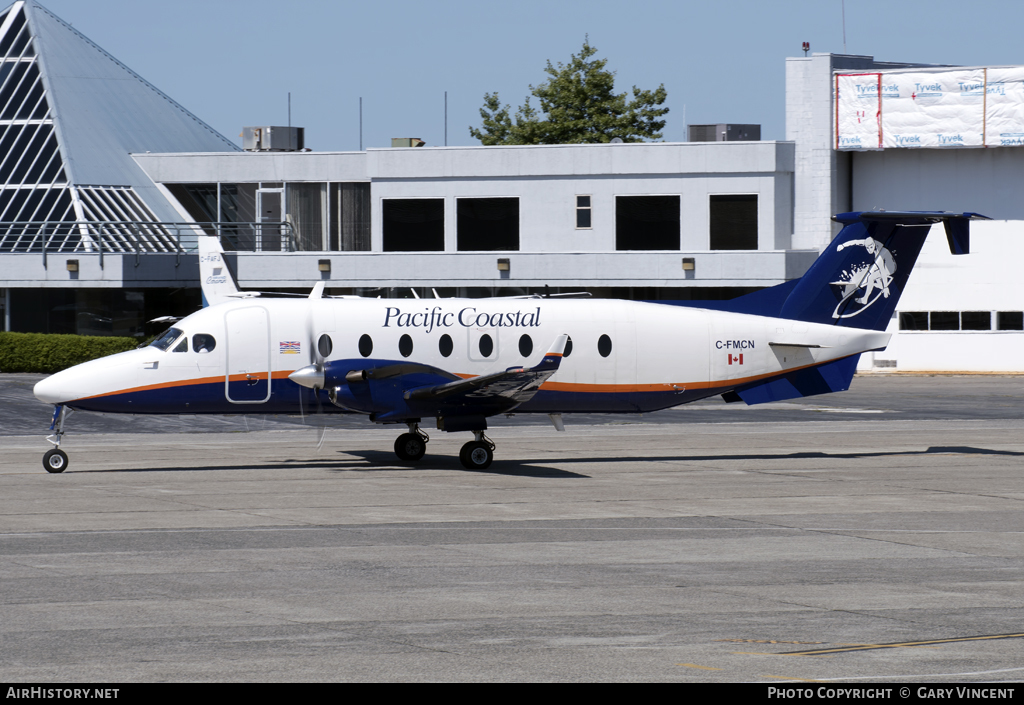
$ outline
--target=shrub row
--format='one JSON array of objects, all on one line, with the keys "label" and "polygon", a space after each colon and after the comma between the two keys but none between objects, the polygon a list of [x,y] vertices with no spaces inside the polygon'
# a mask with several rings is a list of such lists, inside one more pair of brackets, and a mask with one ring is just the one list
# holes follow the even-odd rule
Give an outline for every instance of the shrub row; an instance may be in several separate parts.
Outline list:
[{"label": "shrub row", "polygon": [[53,373],[86,361],[135,348],[138,344],[137,339],[126,337],[107,337],[27,333],[0,332],[0,372],[24,372]]}]

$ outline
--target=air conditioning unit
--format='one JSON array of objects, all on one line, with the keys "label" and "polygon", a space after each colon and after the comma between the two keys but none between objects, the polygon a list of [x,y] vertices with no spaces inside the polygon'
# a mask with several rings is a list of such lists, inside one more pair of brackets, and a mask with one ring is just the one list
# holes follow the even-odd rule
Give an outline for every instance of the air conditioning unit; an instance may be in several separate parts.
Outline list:
[{"label": "air conditioning unit", "polygon": [[247,151],[301,151],[304,147],[304,128],[300,127],[271,126],[243,127],[243,149]]}]

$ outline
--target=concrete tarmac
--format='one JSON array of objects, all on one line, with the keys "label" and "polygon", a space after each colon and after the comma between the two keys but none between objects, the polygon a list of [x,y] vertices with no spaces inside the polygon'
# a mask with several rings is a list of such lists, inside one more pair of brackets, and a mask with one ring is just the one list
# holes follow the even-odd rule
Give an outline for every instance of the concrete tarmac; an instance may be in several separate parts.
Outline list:
[{"label": "concrete tarmac", "polygon": [[[82,432],[118,418],[75,414],[65,445],[72,463],[64,475],[48,475],[41,466],[44,431],[0,434],[0,679],[7,682],[256,681],[750,681],[777,685],[806,680],[855,683],[1014,681],[1024,679],[1024,377],[858,377],[851,392],[761,408],[710,403],[644,416],[567,418],[567,432],[521,417],[495,422],[496,462],[485,472],[466,472],[456,458],[466,434],[432,433],[427,456],[417,464],[398,461],[391,448],[398,429],[359,424],[330,430],[319,452],[317,430],[272,423],[255,432],[197,432],[238,430],[239,420],[182,420],[126,432]],[[18,390],[31,389],[31,376],[3,375],[0,380],[3,413],[25,418],[49,411]]]}]

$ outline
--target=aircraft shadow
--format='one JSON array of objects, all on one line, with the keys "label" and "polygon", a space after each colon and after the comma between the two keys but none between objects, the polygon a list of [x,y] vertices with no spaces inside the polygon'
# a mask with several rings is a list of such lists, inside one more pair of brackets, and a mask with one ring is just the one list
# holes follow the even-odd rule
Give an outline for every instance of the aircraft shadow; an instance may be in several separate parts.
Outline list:
[{"label": "aircraft shadow", "polygon": [[81,471],[94,473],[184,472],[265,469],[271,470],[280,469],[285,470],[300,467],[314,467],[340,472],[365,472],[401,470],[410,471],[435,470],[453,470],[478,474],[492,474],[542,478],[589,478],[590,476],[556,468],[533,464],[529,461],[497,460],[486,470],[469,470],[463,467],[457,457],[431,456],[422,461],[401,461],[391,452],[371,450],[337,451],[354,458],[317,458],[288,460],[271,463],[258,463],[153,467],[104,469]]},{"label": "aircraft shadow", "polygon": [[559,459],[559,463],[643,462],[648,461],[660,462],[667,461],[692,461],[703,462],[729,460],[745,460],[754,461],[816,459],[854,459],[879,457],[919,456],[935,454],[994,455],[1016,457],[1024,456],[1024,452],[998,450],[965,446],[933,446],[924,450],[900,451],[874,451],[843,453],[830,453],[818,451],[782,454],[762,453],[736,454],[652,456],[633,456],[594,458],[582,458],[578,457]]},{"label": "aircraft shadow", "polygon": [[[261,469],[293,469],[297,467],[318,467],[337,472],[362,472],[404,470],[412,471],[444,469],[480,474],[491,474],[543,478],[588,478],[592,476],[539,464],[551,459],[495,460],[487,470],[469,470],[463,467],[456,457],[440,456],[428,456],[427,461],[400,461],[391,452],[375,450],[348,450],[336,452],[355,457],[351,459],[339,458],[317,458],[288,460],[271,463],[255,463],[194,466],[172,466],[124,469],[86,470],[91,473],[173,472]],[[933,446],[921,451],[876,451],[845,453],[801,452],[782,454],[760,453],[739,454],[593,457],[570,457],[558,459],[558,464],[593,463],[693,462],[794,460],[807,459],[854,459],[878,457],[922,456],[940,454],[985,455],[1016,457],[1024,456],[1024,452],[999,450],[966,446]]]}]

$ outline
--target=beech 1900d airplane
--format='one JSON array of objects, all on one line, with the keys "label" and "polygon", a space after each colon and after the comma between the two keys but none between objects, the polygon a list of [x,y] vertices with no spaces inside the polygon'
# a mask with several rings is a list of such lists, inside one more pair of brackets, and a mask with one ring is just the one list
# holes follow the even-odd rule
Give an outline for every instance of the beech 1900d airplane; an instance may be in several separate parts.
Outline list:
[{"label": "beech 1900d airplane", "polygon": [[576,412],[650,412],[713,396],[753,404],[847,390],[861,352],[885,349],[890,336],[885,332],[932,223],[942,222],[953,254],[969,252],[969,220],[985,217],[967,212],[848,212],[834,217],[844,228],[801,278],[718,305],[715,310],[629,301],[514,297],[482,299],[415,299],[325,298],[321,281],[307,298],[272,298],[238,290],[224,263],[218,239],[201,236],[200,257],[206,307],[181,320],[146,347],[87,362],[48,377],[33,388],[37,399],[56,405],[43,467],[57,474],[69,465],[60,446],[68,409],[135,414],[301,414],[319,405],[324,412],[364,414],[374,423],[408,425],[394,445],[401,460],[420,460],[429,440],[418,424],[431,417],[443,432],[472,432],[475,438],[463,446],[459,459],[467,469],[486,469],[493,460],[494,445],[484,434],[488,417],[509,412],[549,414],[557,429],[562,430],[561,414]]}]

